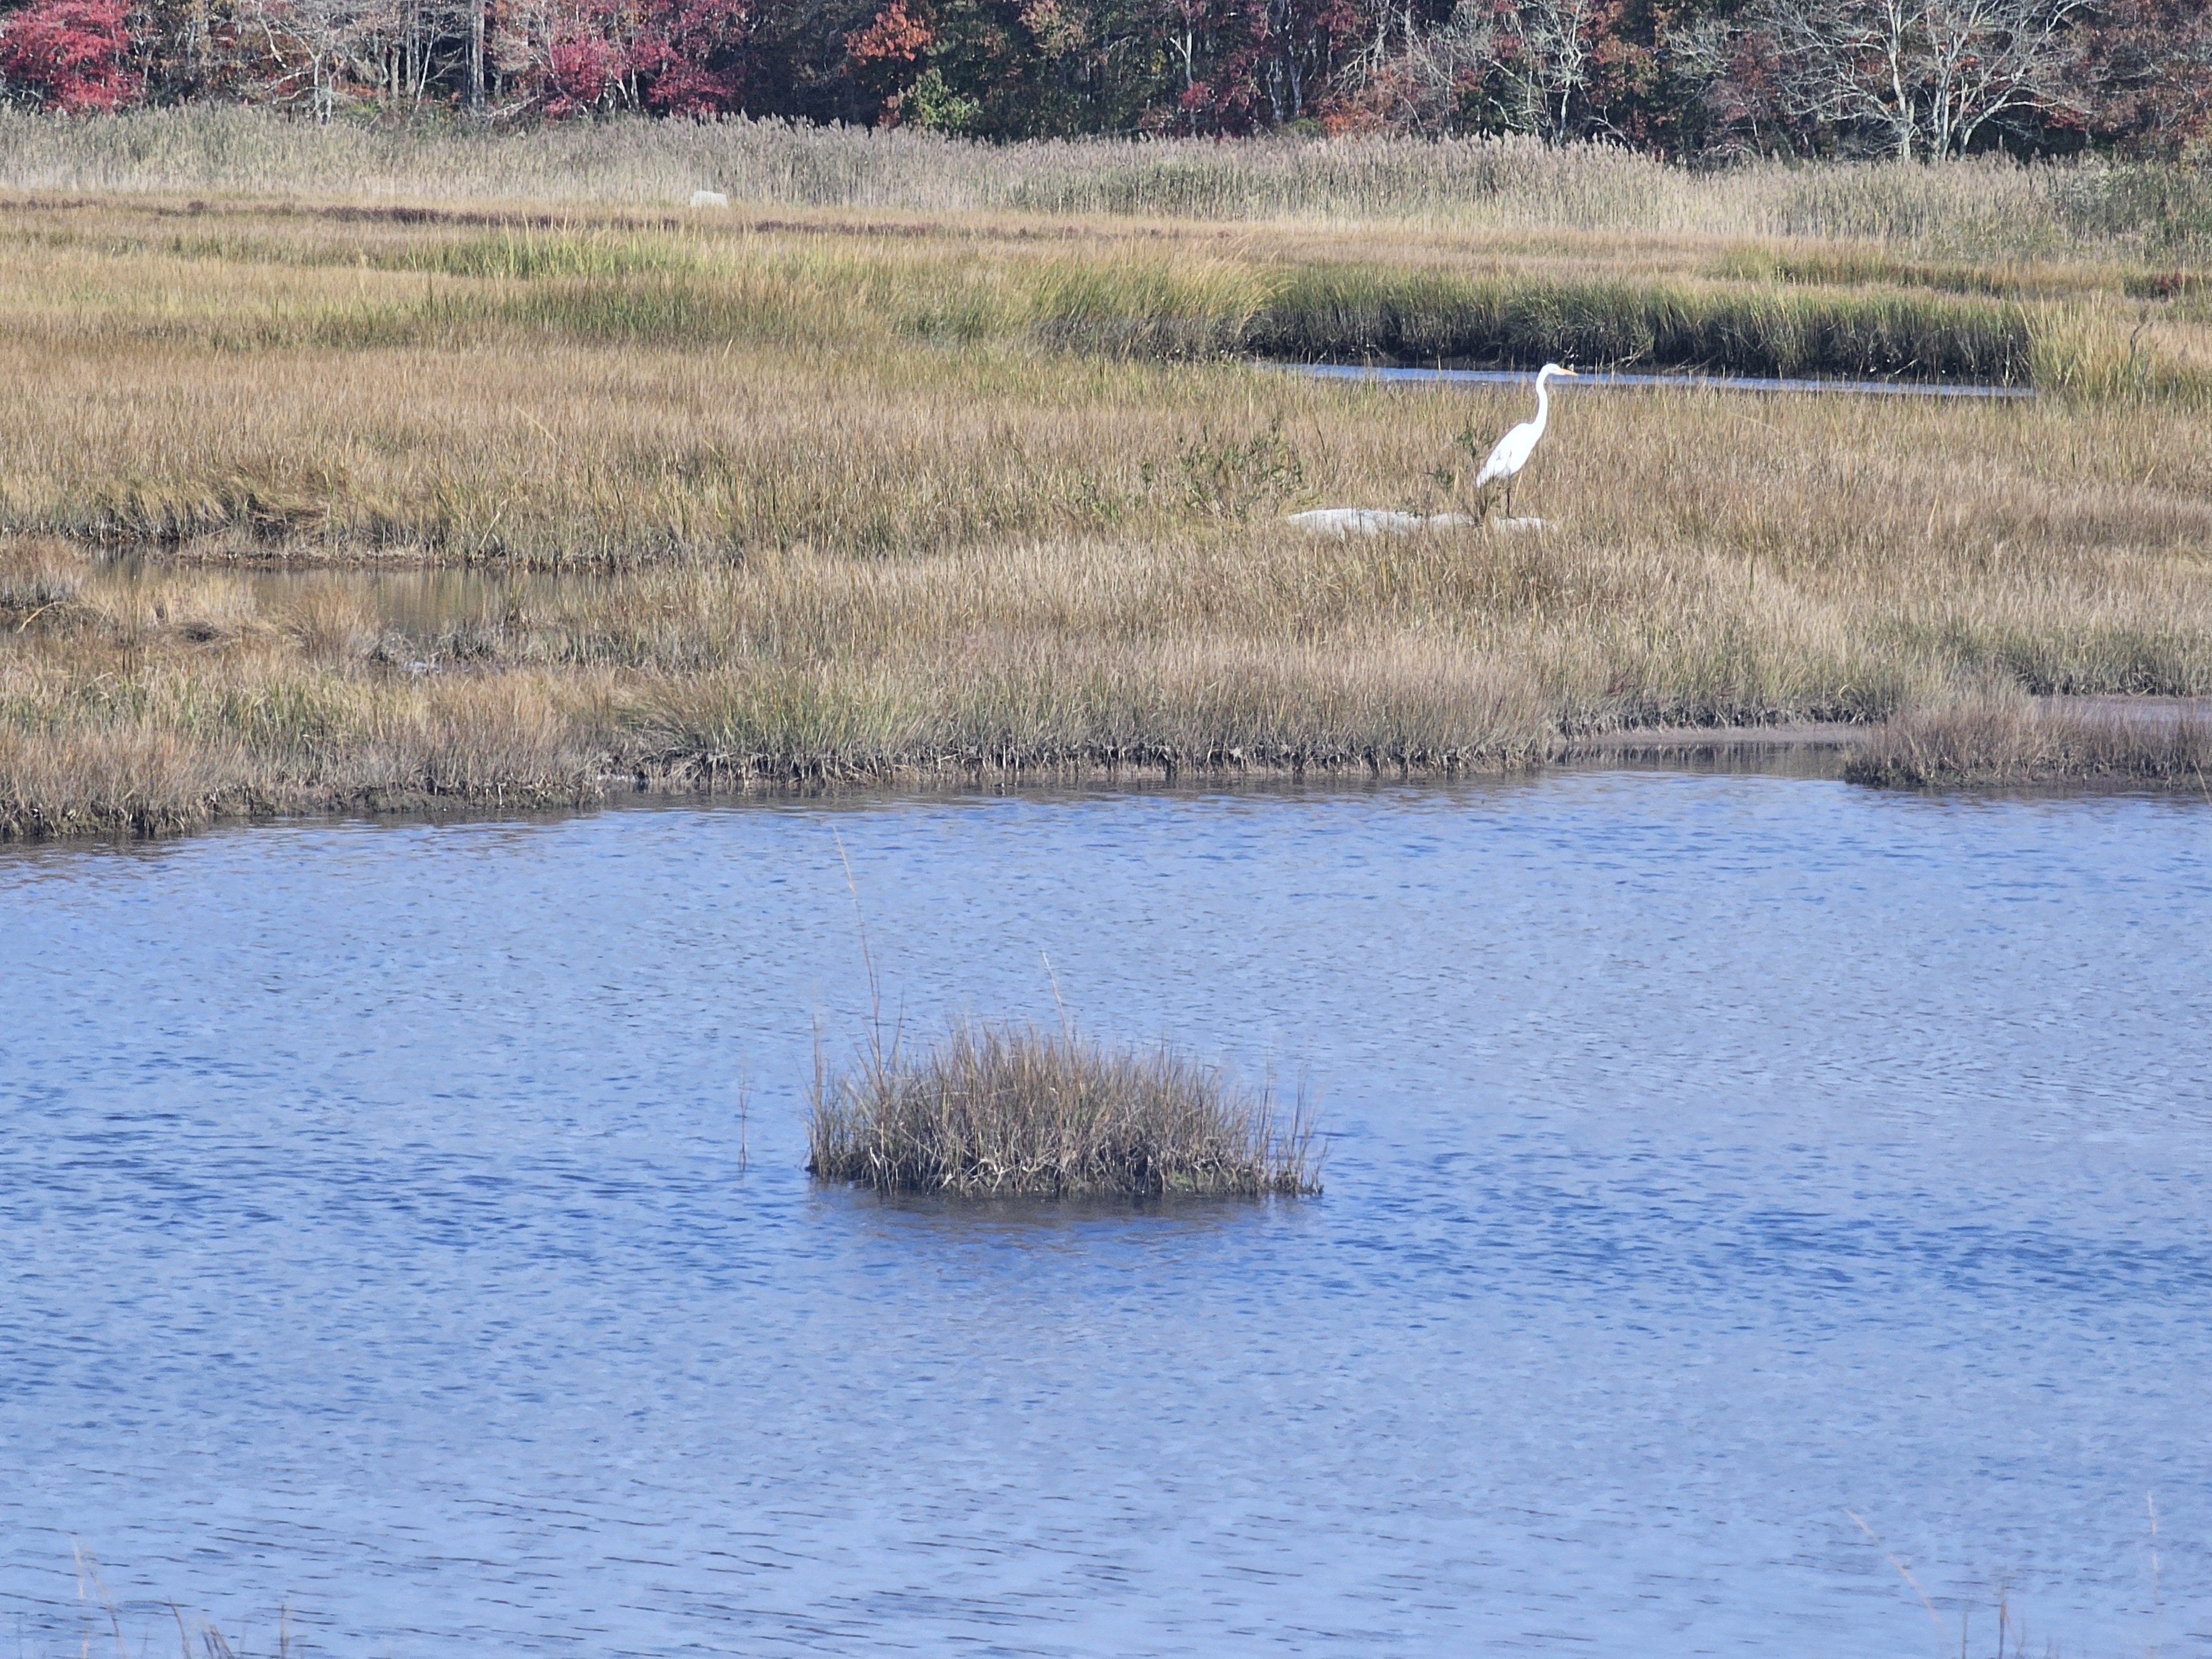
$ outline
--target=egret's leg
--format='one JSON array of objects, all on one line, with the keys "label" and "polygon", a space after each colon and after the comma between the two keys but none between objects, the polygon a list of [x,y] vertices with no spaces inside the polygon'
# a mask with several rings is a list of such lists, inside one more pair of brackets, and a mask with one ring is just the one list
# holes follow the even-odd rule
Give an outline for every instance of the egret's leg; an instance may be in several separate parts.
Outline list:
[{"label": "egret's leg", "polygon": [[1513,516],[1513,509],[1512,501],[1514,488],[1517,478],[1517,474],[1509,474],[1506,485],[1505,498],[1506,518],[1510,520]]}]

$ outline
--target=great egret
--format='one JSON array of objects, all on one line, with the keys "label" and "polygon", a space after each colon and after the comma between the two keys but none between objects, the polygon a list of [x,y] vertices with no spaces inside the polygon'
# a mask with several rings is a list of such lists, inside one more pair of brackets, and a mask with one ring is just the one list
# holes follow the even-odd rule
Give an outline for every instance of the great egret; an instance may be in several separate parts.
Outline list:
[{"label": "great egret", "polygon": [[1553,375],[1576,379],[1577,372],[1554,362],[1546,364],[1536,377],[1537,410],[1534,420],[1514,426],[1495,445],[1477,476],[1474,484],[1478,490],[1499,478],[1504,480],[1506,514],[1510,519],[1513,485],[1517,474],[1525,465],[1547,428],[1548,416],[1547,380]]}]

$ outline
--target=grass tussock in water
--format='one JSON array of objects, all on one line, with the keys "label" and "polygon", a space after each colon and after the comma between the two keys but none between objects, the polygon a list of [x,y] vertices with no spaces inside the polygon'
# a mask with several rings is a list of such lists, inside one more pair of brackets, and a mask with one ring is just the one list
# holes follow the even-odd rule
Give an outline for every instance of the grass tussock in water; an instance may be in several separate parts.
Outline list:
[{"label": "grass tussock in water", "polygon": [[963,1021],[927,1054],[910,1058],[896,1044],[866,1053],[852,1069],[835,1073],[818,1063],[808,1127],[811,1175],[890,1192],[934,1193],[961,1196],[1128,1197],[1297,1194],[1320,1191],[1312,1116],[1302,1103],[1284,1111],[1267,1090],[1243,1090],[1222,1074],[1169,1049],[1111,1048],[1075,1033]]},{"label": "grass tussock in water", "polygon": [[1881,726],[1848,757],[1844,774],[1849,781],[1880,787],[2012,786],[2046,782],[2106,781],[2142,783],[2212,793],[2212,722],[2183,711],[2163,719],[2101,706],[2081,709],[2055,708],[2013,697],[1973,699],[1906,713]]}]

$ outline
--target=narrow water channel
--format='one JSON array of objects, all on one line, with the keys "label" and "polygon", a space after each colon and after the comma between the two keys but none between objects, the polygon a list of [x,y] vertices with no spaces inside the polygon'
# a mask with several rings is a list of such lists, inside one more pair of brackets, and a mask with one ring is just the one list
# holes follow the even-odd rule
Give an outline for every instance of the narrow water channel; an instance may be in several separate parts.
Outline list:
[{"label": "narrow water channel", "polygon": [[[1571,382],[1559,386],[1562,394],[1581,387],[1981,399],[2032,400],[2039,394],[2032,386],[1901,380],[1860,380],[1826,378],[1778,378],[1687,373],[1654,374],[1583,368]],[[1534,386],[1535,371],[1441,367],[1400,367],[1316,363],[1264,365],[1317,378],[1413,384],[1433,382],[1483,385]]]},{"label": "narrow water channel", "polygon": [[[2199,800],[1900,798],[1802,777],[1644,770],[1376,790],[898,798],[627,810],[532,821],[262,826],[146,847],[0,848],[0,1635],[30,1656],[107,1647],[108,1615],[81,1597],[72,1540],[97,1559],[130,1651],[175,1636],[167,1602],[272,1650],[283,1605],[310,1653],[400,1655],[731,1652],[1904,1654],[1992,1650],[2001,1596],[2036,1652],[2198,1654],[2212,1647],[2212,1088],[2200,1035],[2212,1026],[2212,809]],[[886,1204],[809,1184],[799,1125],[817,1026],[841,1053],[869,1018],[842,843],[888,999],[912,1041],[955,1011],[1057,1018],[1043,956],[1080,1022],[1309,1078],[1333,1139],[1320,1200],[1118,1209]]]}]

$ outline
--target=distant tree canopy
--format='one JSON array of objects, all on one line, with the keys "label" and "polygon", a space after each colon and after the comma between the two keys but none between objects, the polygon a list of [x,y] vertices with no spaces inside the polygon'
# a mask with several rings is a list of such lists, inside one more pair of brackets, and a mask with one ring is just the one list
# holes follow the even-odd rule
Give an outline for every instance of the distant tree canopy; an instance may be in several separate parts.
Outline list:
[{"label": "distant tree canopy", "polygon": [[2002,147],[2033,153],[2096,146],[2169,156],[2212,143],[2212,7],[2204,0],[25,0],[0,3],[0,88],[11,100],[74,112],[216,97],[312,112],[450,111],[488,121],[570,119],[629,112],[704,117],[724,112],[919,127],[992,139],[1131,133],[1233,135],[1273,130],[1429,134],[1523,132],[1556,142],[1603,139],[1669,155],[1936,155]]}]

